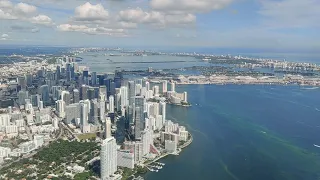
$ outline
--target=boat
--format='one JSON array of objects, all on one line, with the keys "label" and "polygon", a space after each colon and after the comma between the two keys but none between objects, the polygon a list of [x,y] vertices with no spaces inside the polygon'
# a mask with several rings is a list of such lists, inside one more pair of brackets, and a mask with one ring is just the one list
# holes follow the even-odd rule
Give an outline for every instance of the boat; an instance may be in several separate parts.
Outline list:
[{"label": "boat", "polygon": [[313,146],[320,148],[320,145],[313,144],[315,145]]}]

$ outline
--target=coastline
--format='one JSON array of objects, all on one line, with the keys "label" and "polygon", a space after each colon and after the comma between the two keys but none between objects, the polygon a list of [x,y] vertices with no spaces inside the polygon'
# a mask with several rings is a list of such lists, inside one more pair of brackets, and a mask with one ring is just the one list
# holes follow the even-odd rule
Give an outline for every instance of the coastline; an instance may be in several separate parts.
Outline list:
[{"label": "coastline", "polygon": [[[180,151],[181,153],[183,148],[184,149],[188,147],[188,146],[192,144],[193,140],[193,137],[191,133],[189,131],[188,133],[188,137],[189,137],[187,141],[182,145],[177,149],[179,149],[177,153],[176,154],[174,153],[166,153],[158,157],[157,157],[151,161],[144,164],[143,165],[142,167],[145,168],[149,165],[158,161],[165,158],[169,155],[179,155]],[[130,178],[132,175],[134,178],[138,178],[140,176],[136,177],[134,176],[139,172],[136,172],[131,175],[130,174]],[[140,173],[139,175],[141,175]]]}]

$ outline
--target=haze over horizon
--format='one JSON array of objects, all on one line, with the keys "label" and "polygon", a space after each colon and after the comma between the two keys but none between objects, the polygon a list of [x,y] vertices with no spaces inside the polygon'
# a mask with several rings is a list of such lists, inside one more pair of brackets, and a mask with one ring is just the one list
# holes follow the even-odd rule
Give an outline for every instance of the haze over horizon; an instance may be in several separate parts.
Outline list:
[{"label": "haze over horizon", "polygon": [[0,16],[1,22],[0,35],[0,45],[12,45],[17,44],[21,45],[72,46],[137,46],[144,47],[151,46],[164,47],[168,46],[191,47],[229,48],[286,50],[317,51],[320,47],[320,36],[316,33],[319,32],[320,12],[318,8],[320,4],[317,0],[238,0],[163,0],[94,0],[90,1],[80,0],[0,0]]}]

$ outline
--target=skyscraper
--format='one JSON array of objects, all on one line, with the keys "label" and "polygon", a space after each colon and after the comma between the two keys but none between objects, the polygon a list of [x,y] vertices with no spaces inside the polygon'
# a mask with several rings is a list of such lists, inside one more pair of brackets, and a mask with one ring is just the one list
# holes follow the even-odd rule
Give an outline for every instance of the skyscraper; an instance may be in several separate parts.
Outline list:
[{"label": "skyscraper", "polygon": [[87,91],[87,95],[89,100],[93,100],[95,97],[95,90],[94,89],[90,87]]},{"label": "skyscraper", "polygon": [[92,86],[96,86],[97,84],[97,73],[96,72],[92,72],[91,75],[91,84]]},{"label": "skyscraper", "polygon": [[31,102],[34,107],[38,107],[40,99],[40,97],[37,93],[36,95],[31,95],[31,99],[30,97],[31,101]]},{"label": "skyscraper", "polygon": [[44,104],[46,104],[50,103],[49,90],[49,86],[47,85],[42,85],[40,88],[40,90],[41,98]]},{"label": "skyscraper", "polygon": [[112,174],[113,175],[117,170],[117,147],[116,140],[112,137],[111,137],[102,141],[100,156],[101,170],[101,180],[108,180]]},{"label": "skyscraper", "polygon": [[26,76],[26,80],[27,86],[31,86],[33,81],[33,75],[31,74],[27,74]]},{"label": "skyscraper", "polygon": [[107,96],[107,90],[106,86],[100,86],[99,89],[99,94],[104,94],[105,99]]},{"label": "skyscraper", "polygon": [[93,99],[95,100],[91,100],[91,104],[90,115],[90,122],[94,124],[98,124],[99,123],[98,119],[99,121],[99,110],[98,112],[100,104],[100,103],[97,102],[97,99]]},{"label": "skyscraper", "polygon": [[129,105],[132,106],[134,103],[134,98],[131,97],[134,97],[136,96],[135,88],[136,90],[135,83],[134,81],[128,81],[128,95],[127,97],[129,101]]},{"label": "skyscraper", "polygon": [[100,100],[99,103],[99,116],[101,121],[104,122],[105,120],[105,113],[106,109],[105,111],[106,105],[105,107],[106,103],[104,100]]},{"label": "skyscraper", "polygon": [[145,128],[145,123],[144,110],[144,106],[145,100],[144,102],[144,97],[140,96],[136,96],[138,97],[135,97],[135,139],[140,139],[141,137],[141,130],[142,132]]},{"label": "skyscraper", "polygon": [[86,103],[82,102],[80,102],[80,126],[83,133],[85,133],[87,129],[88,125],[88,105]]},{"label": "skyscraper", "polygon": [[115,110],[114,105],[114,96],[110,95],[112,96],[109,96],[109,111],[110,113],[114,113],[114,108]]},{"label": "skyscraper", "polygon": [[153,135],[152,130],[148,129],[145,129],[145,130],[141,132],[141,139],[143,146],[143,151],[142,149],[143,155],[144,155],[148,154],[150,151],[150,146],[153,145]]},{"label": "skyscraper", "polygon": [[174,92],[175,92],[175,83],[173,82],[170,83],[171,87],[171,91]]},{"label": "skyscraper", "polygon": [[89,88],[89,86],[83,85],[82,85],[80,89],[80,98],[81,100],[85,100],[89,98],[88,97],[87,91]]},{"label": "skyscraper", "polygon": [[18,94],[18,99],[19,105],[24,105],[25,103],[25,99],[28,99],[28,91],[19,91]]},{"label": "skyscraper", "polygon": [[108,116],[105,123],[105,133],[104,131],[105,135],[105,139],[107,139],[111,137],[111,120]]},{"label": "skyscraper", "polygon": [[60,66],[57,66],[56,69],[56,80],[59,81],[61,76],[61,71]]},{"label": "skyscraper", "polygon": [[70,91],[62,91],[61,94],[61,100],[63,100],[67,106],[68,105],[71,103],[71,96],[69,92]]},{"label": "skyscraper", "polygon": [[162,93],[166,93],[167,91],[167,80],[163,80],[165,81],[162,81]]},{"label": "skyscraper", "polygon": [[26,90],[27,85],[26,78],[23,76],[19,77],[18,78],[18,82],[22,90]]},{"label": "skyscraper", "polygon": [[65,102],[62,100],[57,100],[56,103],[56,109],[60,118],[64,118],[65,116]]},{"label": "skyscraper", "polygon": [[166,102],[160,102],[160,108],[159,106],[160,112],[160,113],[162,116],[162,126],[165,122],[166,118]]},{"label": "skyscraper", "polygon": [[80,100],[80,93],[78,89],[74,89],[73,92],[73,103],[78,103]]},{"label": "skyscraper", "polygon": [[128,103],[128,91],[127,87],[123,86],[120,88],[121,100],[121,108],[123,108],[127,106],[128,105],[127,101]]}]

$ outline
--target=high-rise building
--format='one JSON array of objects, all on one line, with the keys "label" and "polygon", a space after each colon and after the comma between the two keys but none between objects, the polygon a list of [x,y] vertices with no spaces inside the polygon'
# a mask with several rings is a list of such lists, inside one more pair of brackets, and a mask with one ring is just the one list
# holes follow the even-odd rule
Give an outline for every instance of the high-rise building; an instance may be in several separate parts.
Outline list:
[{"label": "high-rise building", "polygon": [[138,141],[132,142],[134,141],[127,141],[125,142],[124,143],[124,149],[134,153],[135,163],[139,163],[142,159],[143,155],[143,146],[142,142]]},{"label": "high-rise building", "polygon": [[106,105],[106,102],[101,100],[99,102],[99,117],[102,122],[106,121],[105,120]]},{"label": "high-rise building", "polygon": [[43,101],[39,101],[38,107],[39,109],[40,110],[44,108]]},{"label": "high-rise building", "polygon": [[109,180],[111,175],[113,175],[117,170],[117,147],[116,140],[112,137],[111,137],[102,141],[100,156],[101,168],[101,180]]},{"label": "high-rise building", "polygon": [[106,99],[107,96],[107,90],[106,86],[100,86],[99,89],[99,95],[103,94]]},{"label": "high-rise building", "polygon": [[84,84],[88,85],[89,77],[89,71],[87,70],[83,70],[83,80]]},{"label": "high-rise building", "polygon": [[134,157],[134,153],[129,150],[117,150],[117,166],[121,167],[125,167],[131,169],[135,168],[134,167],[135,158]]},{"label": "high-rise building", "polygon": [[88,99],[88,93],[87,92],[89,88],[89,86],[83,85],[82,85],[80,89],[80,98],[81,100],[85,100]]},{"label": "high-rise building", "polygon": [[62,91],[62,87],[60,86],[53,86],[52,85],[51,90],[53,97],[54,100],[59,100],[60,98],[61,93],[60,92]]},{"label": "high-rise building", "polygon": [[100,103],[97,102],[97,99],[92,99],[94,100],[91,100],[90,118],[89,118],[91,123],[96,124],[100,123],[99,122],[99,109]]},{"label": "high-rise building", "polygon": [[95,97],[95,90],[94,89],[90,87],[87,91],[88,98],[89,100],[93,100]]},{"label": "high-rise building", "polygon": [[37,94],[35,95],[31,95],[31,99],[30,97],[31,101],[31,103],[34,107],[38,107],[38,105],[40,100],[40,96]]},{"label": "high-rise building", "polygon": [[49,90],[49,86],[47,85],[42,85],[40,88],[40,90],[41,98],[44,104],[46,104],[50,103]]},{"label": "high-rise building", "polygon": [[56,80],[59,81],[61,76],[61,71],[60,66],[57,66],[56,69]]},{"label": "high-rise building", "polygon": [[160,113],[162,116],[162,126],[165,122],[166,118],[166,102],[161,102],[159,103],[160,107],[159,105]]},{"label": "high-rise building", "polygon": [[128,91],[127,87],[123,86],[120,88],[121,100],[121,108],[123,108],[127,106],[128,104]]},{"label": "high-rise building", "polygon": [[150,89],[150,84],[147,80],[145,83],[146,91],[149,91]]},{"label": "high-rise building", "polygon": [[170,83],[171,87],[171,91],[174,92],[175,92],[175,83],[173,82]]},{"label": "high-rise building", "polygon": [[115,110],[114,105],[114,97],[115,96],[111,95],[109,97],[109,111],[110,113],[114,113],[114,108]]},{"label": "high-rise building", "polygon": [[136,78],[135,83],[138,84],[142,85],[142,79],[137,79]]},{"label": "high-rise building", "polygon": [[163,80],[165,81],[162,81],[162,93],[166,93],[167,91],[167,80]]},{"label": "high-rise building", "polygon": [[66,106],[64,101],[62,100],[57,100],[56,103],[56,109],[60,118],[64,118],[65,116],[65,106]]},{"label": "high-rise building", "polygon": [[62,91],[61,94],[61,100],[63,100],[67,106],[68,105],[71,103],[71,96],[69,92],[70,91]]},{"label": "high-rise building", "polygon": [[74,89],[73,92],[73,103],[79,103],[80,99],[80,93],[78,89]]},{"label": "high-rise building", "polygon": [[80,118],[80,104],[78,103],[73,103],[75,104],[71,104],[67,106],[66,105],[66,109],[65,112],[66,110],[65,122],[66,124],[70,124],[76,122],[76,119],[79,118]]},{"label": "high-rise building", "polygon": [[141,130],[142,132],[145,128],[145,124],[144,109],[145,100],[144,97],[140,96],[136,96],[135,99],[135,117],[135,139],[140,139],[141,137]]},{"label": "high-rise building", "polygon": [[96,72],[92,72],[91,75],[91,84],[92,86],[96,86],[97,84],[97,73]]},{"label": "high-rise building", "polygon": [[33,79],[33,75],[31,74],[27,74],[26,76],[26,80],[27,86],[30,86],[28,87],[32,86]]},{"label": "high-rise building", "polygon": [[86,132],[88,125],[88,113],[89,113],[88,109],[88,105],[84,102],[80,102],[80,126],[82,130],[83,133]]},{"label": "high-rise building", "polygon": [[18,82],[21,87],[22,90],[26,90],[27,85],[26,78],[23,76],[19,77],[18,78]]},{"label": "high-rise building", "polygon": [[153,135],[152,130],[148,129],[145,129],[145,130],[141,132],[141,139],[143,146],[143,155],[145,155],[149,153],[150,152],[150,148],[152,144],[153,146]]},{"label": "high-rise building", "polygon": [[25,99],[28,99],[28,91],[19,91],[18,94],[18,101],[19,105],[25,105]]},{"label": "high-rise building", "polygon": [[106,117],[108,118],[105,120],[105,132],[104,130],[105,136],[104,134],[105,138],[106,139],[107,139],[111,137],[111,124],[112,126],[110,117]]},{"label": "high-rise building", "polygon": [[141,117],[142,117],[140,107],[135,107],[134,120],[135,126],[134,131],[135,139],[140,139],[141,137],[141,131],[142,127],[141,129],[143,123]]},{"label": "high-rise building", "polygon": [[115,107],[117,110],[118,112],[121,108],[121,93],[117,93],[115,97],[116,97],[115,100]]},{"label": "high-rise building", "polygon": [[117,76],[114,77],[115,88],[120,88],[121,86],[121,77]]},{"label": "high-rise building", "polygon": [[140,84],[136,84],[135,87],[135,96],[140,96],[141,95],[141,91],[142,85]]},{"label": "high-rise building", "polygon": [[153,92],[154,96],[159,96],[159,86],[153,86]]},{"label": "high-rise building", "polygon": [[136,95],[135,88],[136,90],[135,86],[135,82],[133,81],[128,81],[128,94],[127,98],[129,101],[129,105],[132,106],[133,106],[134,102],[135,103],[134,101],[135,99],[131,97],[135,97]]}]

